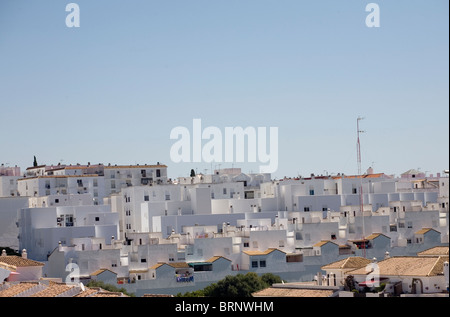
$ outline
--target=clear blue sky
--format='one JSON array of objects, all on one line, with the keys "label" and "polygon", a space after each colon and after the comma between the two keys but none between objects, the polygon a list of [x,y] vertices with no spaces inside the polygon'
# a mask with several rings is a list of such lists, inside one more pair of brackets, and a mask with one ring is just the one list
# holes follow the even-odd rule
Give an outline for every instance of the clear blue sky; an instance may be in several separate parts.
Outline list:
[{"label": "clear blue sky", "polygon": [[[171,163],[169,152],[174,141],[169,139],[170,131],[177,126],[192,128],[192,118],[201,118],[204,127],[279,127],[279,167],[274,177],[343,172],[347,174],[356,174],[356,117],[365,116],[360,126],[367,132],[361,136],[363,171],[372,164],[376,171],[399,175],[412,167],[435,174],[449,167],[449,2],[445,0],[398,0],[394,1],[332,0],[100,0],[50,1],[0,0],[0,162],[25,168],[31,165],[35,154],[40,164],[75,163],[150,164],[159,161],[168,165],[170,177],[187,176],[191,168],[203,171],[210,168],[210,163]],[[80,28],[67,28],[65,6],[72,1],[80,6]],[[367,28],[365,6],[371,2],[379,4],[381,27]],[[260,164],[240,164],[244,172],[257,171]],[[222,163],[221,168],[232,166],[228,163]]]}]

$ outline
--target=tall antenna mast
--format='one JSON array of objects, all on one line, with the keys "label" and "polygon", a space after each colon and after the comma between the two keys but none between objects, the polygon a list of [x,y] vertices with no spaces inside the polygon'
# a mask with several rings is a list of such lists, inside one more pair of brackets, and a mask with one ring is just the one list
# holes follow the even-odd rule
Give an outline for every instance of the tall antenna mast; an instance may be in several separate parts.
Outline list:
[{"label": "tall antenna mast", "polygon": [[363,226],[362,230],[363,252],[363,256],[365,259],[366,255],[365,248],[366,250],[365,241],[365,225],[364,221],[363,200],[362,179],[361,163],[361,159],[360,138],[360,133],[364,133],[366,131],[360,130],[359,125],[359,121],[363,120],[365,118],[363,117],[358,116],[357,121],[357,154],[358,172],[358,176],[360,180],[359,196],[360,210],[362,217],[362,222]]}]

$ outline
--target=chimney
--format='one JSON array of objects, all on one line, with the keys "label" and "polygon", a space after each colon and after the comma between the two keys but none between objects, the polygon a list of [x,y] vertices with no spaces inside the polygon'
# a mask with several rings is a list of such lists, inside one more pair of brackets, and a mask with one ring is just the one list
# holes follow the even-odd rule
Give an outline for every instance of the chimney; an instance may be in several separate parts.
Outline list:
[{"label": "chimney", "polygon": [[7,256],[6,251],[7,250],[3,249],[1,255],[2,256]]},{"label": "chimney", "polygon": [[390,254],[387,250],[385,253],[385,255],[384,259],[386,259],[390,258]]},{"label": "chimney", "polygon": [[23,249],[22,252],[22,258],[27,259],[27,253],[26,249]]},{"label": "chimney", "polygon": [[319,271],[317,275],[317,282],[318,284],[316,285],[322,285],[323,279],[322,272]]}]

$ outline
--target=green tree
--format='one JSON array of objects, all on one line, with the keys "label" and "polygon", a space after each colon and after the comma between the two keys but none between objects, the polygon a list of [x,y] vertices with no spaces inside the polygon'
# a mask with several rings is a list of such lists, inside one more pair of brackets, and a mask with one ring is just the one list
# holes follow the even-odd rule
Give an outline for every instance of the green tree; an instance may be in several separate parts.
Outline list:
[{"label": "green tree", "polygon": [[190,173],[190,177],[195,177],[196,175],[195,171],[193,170],[195,169],[191,169]]},{"label": "green tree", "polygon": [[34,157],[33,165],[34,167],[38,166],[37,160],[35,155]]},{"label": "green tree", "polygon": [[266,287],[268,287],[276,283],[282,283],[282,279],[278,276],[271,273],[266,273],[261,276],[262,281],[268,286]]},{"label": "green tree", "polygon": [[203,289],[183,294],[179,293],[176,295],[179,297],[251,297],[251,294],[255,292],[271,286],[274,283],[281,283],[282,279],[278,276],[271,273],[266,273],[260,276],[253,272],[249,272],[245,274],[229,275],[216,283],[212,283]]}]

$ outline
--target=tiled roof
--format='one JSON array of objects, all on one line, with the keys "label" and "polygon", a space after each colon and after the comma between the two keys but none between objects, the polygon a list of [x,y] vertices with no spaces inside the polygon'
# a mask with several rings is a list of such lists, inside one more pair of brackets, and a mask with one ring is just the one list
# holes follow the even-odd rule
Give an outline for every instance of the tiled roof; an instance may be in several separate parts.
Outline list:
[{"label": "tiled roof", "polygon": [[38,266],[44,266],[45,264],[40,262],[29,259],[24,258],[20,256],[10,255],[8,256],[0,256],[0,263],[4,263],[15,267],[19,267]]},{"label": "tiled roof", "polygon": [[164,262],[160,262],[149,268],[152,269],[156,269],[164,265],[168,265],[174,268],[190,268],[190,266],[185,262],[172,262],[168,263]]},{"label": "tiled roof", "polygon": [[92,288],[84,287],[83,292],[76,284],[54,283],[56,282],[42,283],[37,281],[35,282],[16,282],[0,284],[0,297],[13,297],[19,295],[19,296],[36,297],[53,297],[57,296],[72,297],[128,297],[120,292],[113,292],[107,291],[101,288]]},{"label": "tiled roof", "polygon": [[380,236],[383,236],[389,239],[391,239],[391,238],[381,233],[374,233],[366,237],[367,240],[372,240]]},{"label": "tiled roof", "polygon": [[436,256],[449,255],[449,247],[447,246],[437,246],[439,247],[434,247],[423,251],[418,253],[418,256]]},{"label": "tiled roof", "polygon": [[441,233],[436,230],[431,228],[422,228],[422,229],[414,233],[417,234],[423,234],[427,233],[431,231],[434,231],[439,233]]},{"label": "tiled roof", "polygon": [[242,252],[248,255],[265,255],[269,254],[274,251],[277,250],[281,252],[284,252],[276,248],[270,248],[265,251],[244,251]]},{"label": "tiled roof", "polygon": [[321,267],[322,270],[339,269],[357,269],[363,267],[372,262],[371,260],[361,257],[353,256],[355,257],[349,257],[345,259],[331,263]]},{"label": "tiled roof", "polygon": [[88,297],[127,297],[127,296],[120,292],[119,292],[102,291],[95,293]]},{"label": "tiled roof", "polygon": [[81,292],[74,296],[75,297],[89,297],[100,291],[100,288],[85,288],[85,290]]},{"label": "tiled roof", "polygon": [[29,289],[38,285],[38,282],[24,282],[12,285],[8,288],[0,291],[0,297],[13,297]]},{"label": "tiled roof", "polygon": [[170,263],[166,263],[170,266],[174,268],[189,268],[189,265],[185,262],[172,262]]},{"label": "tiled roof", "polygon": [[230,261],[230,262],[232,261],[224,257],[220,256],[214,256],[212,257],[205,262],[207,262],[212,263],[221,258],[225,258],[223,259]]},{"label": "tiled roof", "polygon": [[337,244],[331,241],[327,240],[323,240],[319,242],[312,246],[315,247],[321,247],[328,243],[332,243],[336,245],[337,245]]},{"label": "tiled roof", "polygon": [[[376,263],[378,267],[381,276],[432,276],[441,275],[443,272],[443,265],[444,261],[448,261],[449,257],[448,256],[434,257],[409,257],[406,256],[402,257],[392,257]],[[364,268],[360,268],[346,273],[354,275],[365,275],[369,273],[364,266]]]},{"label": "tiled roof", "polygon": [[333,290],[319,289],[304,289],[292,288],[270,287],[254,293],[253,292],[252,296],[257,297],[330,297],[334,292]]},{"label": "tiled roof", "polygon": [[48,286],[44,289],[30,296],[31,297],[54,297],[59,295],[67,291],[73,287],[74,287],[74,285],[70,285],[59,283],[50,282]]},{"label": "tiled roof", "polygon": [[106,271],[108,271],[112,273],[117,275],[118,274],[108,269],[104,268],[103,268],[101,269],[100,269],[90,274],[92,276],[96,276]]}]

